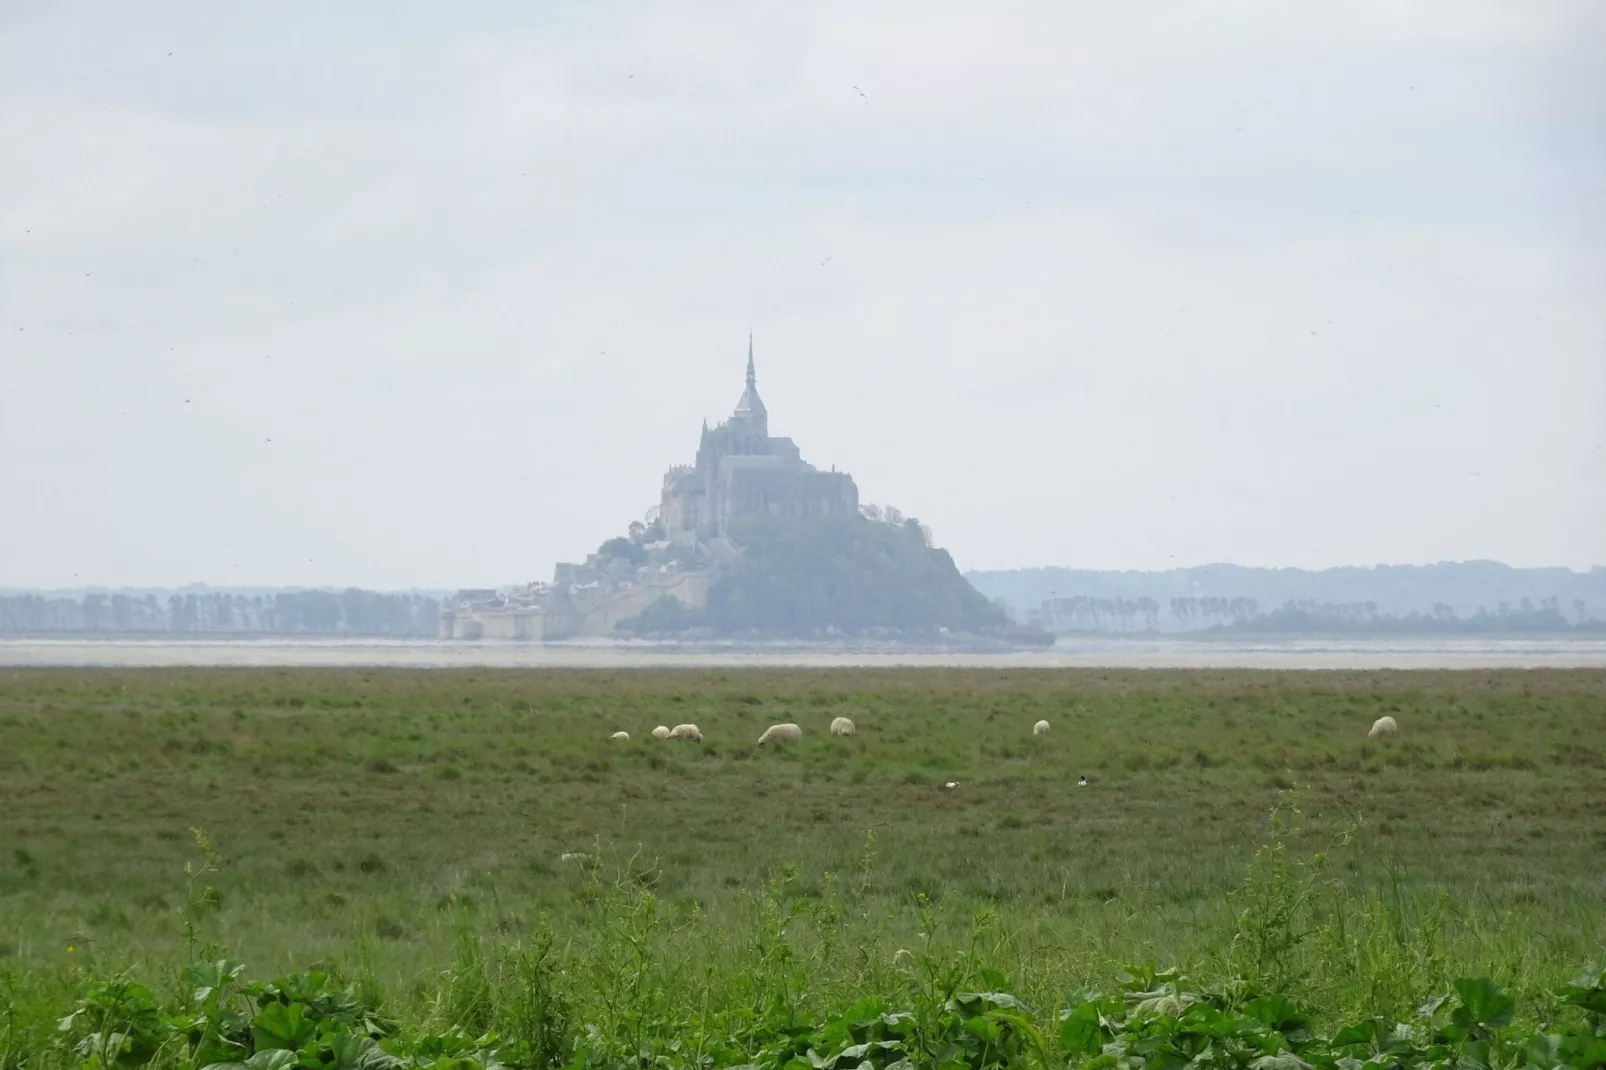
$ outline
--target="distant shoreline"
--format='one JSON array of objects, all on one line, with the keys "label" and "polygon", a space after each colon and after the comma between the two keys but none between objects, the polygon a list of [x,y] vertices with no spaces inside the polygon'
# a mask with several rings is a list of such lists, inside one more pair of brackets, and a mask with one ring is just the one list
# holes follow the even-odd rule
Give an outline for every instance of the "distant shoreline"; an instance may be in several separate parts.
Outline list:
[{"label": "distant shoreline", "polygon": [[1142,644],[1165,643],[1212,645],[1327,643],[1501,643],[1505,642],[1606,643],[1606,631],[1394,631],[1264,632],[1199,629],[1177,632],[1060,632],[1051,648],[986,639],[889,639],[844,637],[825,639],[738,637],[706,637],[691,639],[645,636],[576,637],[549,641],[499,640],[451,640],[419,635],[266,632],[70,631],[0,632],[0,643],[150,643],[193,644],[227,643],[352,644],[386,643],[472,647],[589,648],[709,650],[752,649],[966,651],[976,653],[1064,649],[1081,644]]},{"label": "distant shoreline", "polygon": [[539,644],[511,642],[219,636],[187,639],[0,638],[0,668],[57,667],[153,668],[290,667],[613,669],[664,667],[707,668],[841,668],[862,667],[1042,669],[1066,668],[1241,669],[1323,670],[1553,668],[1606,669],[1606,639],[1561,637],[1388,637],[1377,639],[1299,637],[1252,640],[1240,637],[1193,640],[1162,637],[1063,640],[1050,648],[1003,649],[953,644],[946,647],[886,643],[718,642],[682,643],[647,640],[591,639]]}]

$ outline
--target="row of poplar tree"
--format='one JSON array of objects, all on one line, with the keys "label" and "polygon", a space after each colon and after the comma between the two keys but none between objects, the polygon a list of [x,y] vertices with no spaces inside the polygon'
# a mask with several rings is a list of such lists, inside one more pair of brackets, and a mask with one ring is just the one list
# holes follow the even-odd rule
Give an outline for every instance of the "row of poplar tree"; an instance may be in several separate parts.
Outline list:
[{"label": "row of poplar tree", "polygon": [[0,595],[0,633],[25,634],[78,633],[215,634],[294,634],[393,637],[435,637],[438,633],[441,604],[436,597],[411,593],[383,593],[352,588],[342,591],[308,590],[259,594],[236,594],[227,592],[118,594],[89,593],[78,597],[31,594]]}]

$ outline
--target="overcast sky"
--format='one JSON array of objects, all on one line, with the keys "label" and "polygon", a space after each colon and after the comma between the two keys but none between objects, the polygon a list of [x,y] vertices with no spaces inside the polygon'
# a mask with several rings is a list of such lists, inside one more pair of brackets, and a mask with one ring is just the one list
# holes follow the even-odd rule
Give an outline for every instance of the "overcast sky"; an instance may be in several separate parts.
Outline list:
[{"label": "overcast sky", "polygon": [[702,418],[723,419],[740,395],[749,325],[773,433],[792,436],[812,463],[853,472],[864,500],[894,504],[928,522],[962,567],[1154,568],[1211,562],[1303,566],[1494,558],[1521,565],[1606,565],[1606,4],[1536,0],[1148,3],[813,2],[97,3],[10,1],[0,22],[0,586],[327,584],[460,587],[545,578],[656,504],[664,468],[692,459]]}]

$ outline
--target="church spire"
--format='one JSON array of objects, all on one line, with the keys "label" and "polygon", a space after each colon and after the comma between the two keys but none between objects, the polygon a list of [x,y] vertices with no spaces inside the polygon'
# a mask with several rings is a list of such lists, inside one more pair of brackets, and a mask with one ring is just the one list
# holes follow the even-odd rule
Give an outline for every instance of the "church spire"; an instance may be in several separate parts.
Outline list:
[{"label": "church spire", "polygon": [[749,422],[761,434],[767,435],[767,414],[756,388],[756,376],[753,352],[752,332],[750,330],[745,389],[732,417]]}]

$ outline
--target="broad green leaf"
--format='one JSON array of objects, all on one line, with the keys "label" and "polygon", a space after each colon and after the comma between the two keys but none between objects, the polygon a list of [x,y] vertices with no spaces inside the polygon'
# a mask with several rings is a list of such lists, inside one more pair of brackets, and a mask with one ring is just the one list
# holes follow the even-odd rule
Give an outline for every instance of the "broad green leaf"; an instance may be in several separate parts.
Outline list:
[{"label": "broad green leaf", "polygon": [[370,1037],[351,1034],[339,1034],[330,1038],[329,1045],[333,1055],[335,1070],[392,1070],[402,1064],[400,1060],[388,1054]]},{"label": "broad green leaf", "polygon": [[1443,995],[1431,998],[1418,1007],[1416,1014],[1419,1019],[1431,1019],[1446,1001],[1448,997]]},{"label": "broad green leaf", "polygon": [[247,1070],[293,1070],[298,1064],[296,1053],[281,1049],[258,1052],[247,1059],[244,1065]]},{"label": "broad green leaf", "polygon": [[1189,1060],[1184,1054],[1172,1048],[1166,1048],[1155,1052],[1146,1058],[1144,1065],[1145,1070],[1183,1070],[1188,1064]]},{"label": "broad green leaf", "polygon": [[416,1064],[419,1070],[481,1070],[480,1064],[474,1059],[463,1056],[441,1056],[428,1062]]},{"label": "broad green leaf", "polygon": [[1489,1070],[1490,1062],[1490,1045],[1488,1041],[1477,1041],[1466,1044],[1463,1048],[1457,1063],[1458,1070]]},{"label": "broad green leaf", "polygon": [[1291,1052],[1283,1052],[1275,1054],[1262,1056],[1251,1061],[1249,1065],[1251,1070],[1312,1070],[1311,1065]]},{"label": "broad green leaf", "polygon": [[257,1049],[278,1049],[297,1050],[316,1034],[316,1024],[306,1019],[304,1006],[299,1003],[270,1003],[258,1013],[252,1023],[252,1035]]},{"label": "broad green leaf", "polygon": [[1249,1002],[1244,1009],[1248,1016],[1263,1024],[1286,1034],[1303,1030],[1307,1037],[1310,1020],[1286,995],[1277,994],[1257,997]]},{"label": "broad green leaf", "polygon": [[1180,1030],[1185,1033],[1217,1038],[1233,1035],[1244,1029],[1256,1030],[1257,1023],[1250,1020],[1236,1019],[1202,1001],[1187,1008],[1179,1021]]},{"label": "broad green leaf", "polygon": [[1029,1009],[1013,995],[1006,992],[993,992],[985,993],[963,992],[955,995],[951,1002],[956,1009],[968,1014],[982,1013],[992,1008],[1003,1008],[1020,1011],[1024,1014],[1030,1015]]},{"label": "broad green leaf", "polygon": [[211,961],[191,963],[180,971],[181,982],[191,991],[194,1002],[203,1002],[216,991],[227,986],[235,980],[244,969],[244,964],[225,959]]},{"label": "broad green leaf", "polygon": [[1559,1036],[1536,1033],[1527,1040],[1523,1049],[1528,1065],[1548,1070],[1561,1062],[1560,1049],[1562,1040]]},{"label": "broad green leaf", "polygon": [[1390,1026],[1381,1019],[1371,1019],[1367,1021],[1346,1026],[1335,1033],[1330,1042],[1331,1046],[1337,1048],[1364,1044],[1379,1049],[1390,1034]]},{"label": "broad green leaf", "polygon": [[1152,990],[1129,993],[1126,999],[1133,1004],[1133,1010],[1139,1013],[1176,1017],[1180,1017],[1187,1007],[1198,1001],[1199,997],[1192,993],[1179,991],[1175,984],[1168,983]]},{"label": "broad green leaf", "polygon": [[1568,1066],[1587,1067],[1597,1067],[1606,1066],[1606,1037],[1578,1034],[1563,1038],[1561,1047],[1565,1057],[1564,1061]]},{"label": "broad green leaf", "polygon": [[1515,1002],[1488,978],[1459,979],[1453,984],[1461,1004],[1453,1013],[1453,1017],[1464,1023],[1496,1028],[1509,1024],[1514,1016]]},{"label": "broad green leaf", "polygon": [[209,1064],[202,1070],[295,1070],[299,1062],[296,1052],[280,1049],[274,1049],[255,1053],[243,1062],[222,1062]]},{"label": "broad green leaf", "polygon": [[1097,1005],[1092,1002],[1082,1002],[1066,1014],[1061,1024],[1060,1033],[1061,1048],[1068,1054],[1079,1055],[1092,1055],[1100,1050],[1103,1036],[1100,1026],[1100,1017]]},{"label": "broad green leaf", "polygon": [[1348,1025],[1335,1033],[1329,1043],[1335,1048],[1350,1048],[1356,1044],[1372,1044],[1372,1022],[1363,1022],[1358,1025]]},{"label": "broad green leaf", "polygon": [[1583,971],[1560,991],[1560,997],[1563,1002],[1583,1008],[1586,1012],[1598,1016],[1606,1016],[1606,969],[1596,966]]},{"label": "broad green leaf", "polygon": [[885,1012],[885,1004],[880,1000],[872,997],[861,1000],[850,1007],[838,1017],[839,1021],[858,1023],[868,1022],[882,1016]]}]

